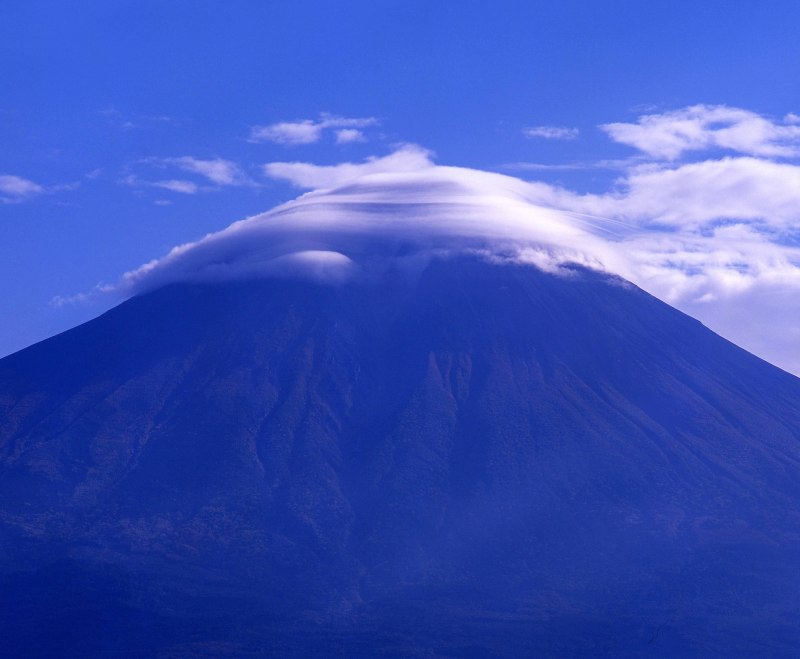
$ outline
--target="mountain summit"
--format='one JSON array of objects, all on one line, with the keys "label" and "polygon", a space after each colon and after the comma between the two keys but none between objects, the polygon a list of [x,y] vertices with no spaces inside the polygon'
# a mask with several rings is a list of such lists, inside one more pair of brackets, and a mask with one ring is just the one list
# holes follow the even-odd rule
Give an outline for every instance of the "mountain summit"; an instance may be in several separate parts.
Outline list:
[{"label": "mountain summit", "polygon": [[0,630],[12,654],[207,656],[292,655],[391,656],[750,655],[791,656],[800,644],[800,380],[764,362],[618,277],[565,263],[556,273],[513,262],[462,254],[429,258],[412,270],[385,268],[376,277],[322,281],[290,278],[174,283],[140,294],[91,322],[0,361]]}]

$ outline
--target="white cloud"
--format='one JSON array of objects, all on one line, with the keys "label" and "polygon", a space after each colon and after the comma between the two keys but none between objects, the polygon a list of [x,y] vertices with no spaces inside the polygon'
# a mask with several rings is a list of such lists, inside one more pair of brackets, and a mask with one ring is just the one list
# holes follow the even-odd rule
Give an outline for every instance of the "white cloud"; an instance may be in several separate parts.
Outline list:
[{"label": "white cloud", "polygon": [[535,127],[528,127],[523,129],[523,134],[529,138],[537,138],[561,140],[572,140],[577,138],[580,131],[576,128],[553,126],[537,126]]},{"label": "white cloud", "polygon": [[682,231],[669,233],[642,233],[631,236],[619,245],[628,251],[636,266],[635,282],[653,294],[699,319],[714,330],[741,346],[800,376],[800,249],[771,241],[768,236],[747,225],[727,225],[708,233]]},{"label": "white cloud", "polygon": [[[340,129],[337,133],[337,143],[345,143],[364,139],[363,133],[357,129],[376,125],[380,122],[375,117],[359,118],[349,118],[323,113],[317,121],[307,119],[288,122],[279,122],[264,126],[255,126],[251,128],[249,140],[253,142],[262,142],[267,141],[288,146],[297,145],[305,145],[318,142],[323,137],[323,131],[327,129]],[[345,137],[341,138],[343,132]]]},{"label": "white cloud", "polygon": [[198,174],[219,185],[242,185],[248,180],[239,167],[231,161],[222,159],[200,159],[189,156],[180,157],[163,159],[163,163],[173,165],[185,171]]},{"label": "white cloud", "polygon": [[296,162],[276,162],[265,164],[262,169],[267,177],[288,181],[297,187],[307,189],[318,189],[338,187],[372,173],[393,173],[418,171],[432,166],[430,152],[415,145],[405,145],[387,156],[370,158],[362,163],[342,163],[330,166],[320,166],[308,163]]},{"label": "white cloud", "polygon": [[146,184],[150,186],[168,190],[174,192],[185,194],[195,194],[201,190],[196,183],[186,180],[170,179],[168,180],[153,181]]},{"label": "white cloud", "polygon": [[364,134],[361,130],[350,128],[344,128],[336,131],[336,144],[346,144],[356,142],[362,142],[366,141]]},{"label": "white cloud", "polygon": [[715,149],[727,150],[749,155],[769,157],[791,157],[800,154],[800,127],[795,119],[798,115],[788,114],[782,122],[773,121],[751,111],[720,105],[696,105],[678,110],[641,116],[636,123],[610,123],[600,126],[614,141],[634,147],[654,158],[670,160],[675,160],[687,152]]},{"label": "white cloud", "polygon": [[797,231],[800,227],[800,166],[747,157],[711,160],[674,167],[646,166],[634,168],[617,182],[617,191],[602,195],[588,195],[574,200],[575,207],[586,212],[617,217],[644,223],[661,223],[676,226],[691,226],[698,227],[720,221],[743,221],[765,225],[776,231]]},{"label": "white cloud", "polygon": [[46,191],[44,187],[28,179],[19,176],[6,174],[0,174],[0,202],[7,203],[13,203],[22,201]]},{"label": "white cloud", "polygon": [[250,136],[250,141],[258,142],[267,141],[287,145],[298,145],[315,143],[321,138],[323,126],[310,120],[303,120],[294,122],[281,122],[265,126],[256,126],[251,129]]},{"label": "white cloud", "polygon": [[189,156],[168,158],[148,158],[140,161],[136,164],[141,167],[142,165],[162,170],[171,168],[198,175],[214,185],[202,185],[194,181],[183,178],[171,178],[155,180],[145,179],[136,174],[129,174],[122,179],[123,183],[136,187],[154,187],[184,194],[195,194],[214,190],[216,186],[228,186],[249,185],[253,184],[237,164],[231,161],[219,158],[211,159],[202,159]]},{"label": "white cloud", "polygon": [[345,267],[350,275],[377,254],[394,255],[402,244],[404,253],[436,251],[459,249],[485,251],[498,247],[500,254],[519,252],[520,258],[555,271],[563,262],[578,262],[595,267],[613,266],[615,271],[628,271],[616,253],[572,216],[531,203],[530,197],[538,192],[535,186],[509,176],[460,168],[434,166],[426,150],[407,145],[386,157],[370,159],[364,163],[322,167],[305,163],[273,163],[273,175],[286,178],[303,187],[320,188],[261,215],[244,220],[196,242],[176,247],[166,256],[125,275],[117,290],[129,294],[151,289],[170,281],[216,280],[274,274],[286,255],[306,254],[297,262],[297,269],[318,263],[322,253],[331,268]]}]

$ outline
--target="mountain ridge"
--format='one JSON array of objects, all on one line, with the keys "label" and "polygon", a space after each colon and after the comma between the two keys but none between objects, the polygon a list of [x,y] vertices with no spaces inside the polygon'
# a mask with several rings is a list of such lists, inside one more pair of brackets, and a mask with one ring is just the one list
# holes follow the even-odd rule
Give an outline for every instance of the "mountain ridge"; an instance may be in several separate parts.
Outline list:
[{"label": "mountain ridge", "polygon": [[[86,598],[92,606],[104,598],[125,609],[122,619],[179,615],[200,644],[225,641],[243,653],[279,637],[286,647],[315,653],[314,633],[342,646],[388,652],[379,639],[394,629],[402,650],[457,654],[465,638],[486,653],[513,656],[516,638],[529,638],[524,648],[591,647],[610,628],[610,648],[634,654],[649,645],[695,652],[702,642],[722,650],[734,647],[724,638],[738,626],[755,647],[772,633],[782,639],[775,652],[788,654],[798,641],[791,611],[798,598],[788,585],[800,582],[791,558],[800,546],[800,380],[763,362],[623,280],[577,267],[560,276],[525,266],[462,257],[432,261],[417,279],[390,278],[380,283],[327,285],[289,280],[173,285],[131,300],[94,321],[0,361],[1,551],[14,559],[2,578],[38,583],[36,575],[64,562],[95,576],[76,585],[118,572],[129,587],[107,585]],[[231,626],[229,611],[247,611],[250,602],[258,620]],[[201,633],[199,620],[216,620],[212,636]],[[288,620],[283,632],[263,620]],[[473,618],[485,637],[469,629]],[[451,631],[437,633],[433,619]]]}]

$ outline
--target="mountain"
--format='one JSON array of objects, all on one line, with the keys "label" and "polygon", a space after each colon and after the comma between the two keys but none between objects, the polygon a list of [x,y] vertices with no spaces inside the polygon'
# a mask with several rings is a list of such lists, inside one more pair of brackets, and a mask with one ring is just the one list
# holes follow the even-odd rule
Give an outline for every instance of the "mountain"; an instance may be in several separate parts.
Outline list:
[{"label": "mountain", "polygon": [[433,259],[414,277],[395,272],[328,285],[296,279],[171,284],[134,297],[103,316],[0,361],[0,631],[7,653],[29,656],[532,656],[797,656],[800,638],[800,380],[741,350],[695,321],[617,277],[575,266],[554,274],[529,266],[465,256]]}]

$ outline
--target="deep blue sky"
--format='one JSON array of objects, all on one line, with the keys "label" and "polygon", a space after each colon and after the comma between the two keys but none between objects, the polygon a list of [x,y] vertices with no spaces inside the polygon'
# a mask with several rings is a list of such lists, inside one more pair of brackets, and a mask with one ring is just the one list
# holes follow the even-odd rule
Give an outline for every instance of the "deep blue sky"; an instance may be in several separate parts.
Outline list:
[{"label": "deep blue sky", "polygon": [[[611,142],[597,125],[631,120],[648,111],[680,108],[700,103],[744,108],[771,118],[800,112],[799,40],[800,4],[793,1],[755,2],[656,0],[526,2],[412,1],[289,2],[7,1],[0,5],[0,145],[0,172],[40,185],[40,192],[16,196],[0,207],[0,356],[94,316],[115,301],[54,307],[49,300],[90,290],[184,242],[297,195],[292,187],[259,176],[259,165],[279,159],[332,163],[388,153],[393,143],[412,142],[433,150],[439,163],[502,171],[508,162],[565,163],[631,156],[630,147]],[[334,146],[330,132],[319,143],[294,146],[248,141],[251,126],[318,117],[320,112],[379,119],[365,142]],[[157,162],[182,156],[235,161],[254,183],[183,194],[131,182],[177,177]],[[525,173],[581,191],[604,191],[618,172],[596,170]],[[580,140],[528,140],[521,134],[525,126],[569,126],[580,130]]]}]

